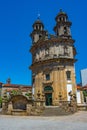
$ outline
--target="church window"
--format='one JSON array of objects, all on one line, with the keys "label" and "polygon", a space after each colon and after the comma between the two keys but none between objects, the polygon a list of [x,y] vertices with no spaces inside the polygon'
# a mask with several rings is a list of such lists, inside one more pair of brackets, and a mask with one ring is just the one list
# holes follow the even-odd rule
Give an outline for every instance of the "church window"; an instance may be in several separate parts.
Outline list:
[{"label": "church window", "polygon": [[67,34],[67,29],[68,28],[64,27],[64,34]]},{"label": "church window", "polygon": [[67,80],[71,80],[71,71],[66,71]]},{"label": "church window", "polygon": [[38,26],[36,24],[36,29],[38,29]]},{"label": "church window", "polygon": [[63,21],[65,21],[65,18],[63,16]]},{"label": "church window", "polygon": [[61,18],[60,16],[60,20],[61,22]]},{"label": "church window", "polygon": [[46,74],[46,80],[50,80],[50,74]]},{"label": "church window", "polygon": [[41,25],[39,25],[39,29],[41,29]]}]

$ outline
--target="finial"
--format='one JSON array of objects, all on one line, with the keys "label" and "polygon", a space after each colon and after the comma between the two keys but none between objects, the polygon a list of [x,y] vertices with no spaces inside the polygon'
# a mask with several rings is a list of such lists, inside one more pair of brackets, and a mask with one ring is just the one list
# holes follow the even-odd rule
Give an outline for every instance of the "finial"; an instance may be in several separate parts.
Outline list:
[{"label": "finial", "polygon": [[38,8],[37,20],[38,19],[39,21],[40,17],[40,12]]},{"label": "finial", "polygon": [[60,9],[60,12],[62,12],[62,9]]},{"label": "finial", "polygon": [[38,13],[37,18],[38,19],[40,19],[40,13]]}]

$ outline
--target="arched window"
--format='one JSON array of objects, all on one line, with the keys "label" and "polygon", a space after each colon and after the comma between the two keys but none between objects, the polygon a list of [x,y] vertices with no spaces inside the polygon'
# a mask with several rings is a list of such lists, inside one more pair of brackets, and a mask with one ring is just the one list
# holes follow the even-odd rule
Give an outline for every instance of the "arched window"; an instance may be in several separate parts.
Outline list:
[{"label": "arched window", "polygon": [[36,24],[36,29],[37,31],[38,27]]},{"label": "arched window", "polygon": [[50,74],[46,74],[45,77],[46,75],[46,80],[50,80]]},{"label": "arched window", "polygon": [[60,16],[60,20],[61,22],[61,18]]},{"label": "arched window", "polygon": [[39,25],[39,29],[41,30],[41,25]]},{"label": "arched window", "polygon": [[63,21],[65,21],[65,17],[63,17]]},{"label": "arched window", "polygon": [[67,34],[67,27],[64,27],[64,34]]}]

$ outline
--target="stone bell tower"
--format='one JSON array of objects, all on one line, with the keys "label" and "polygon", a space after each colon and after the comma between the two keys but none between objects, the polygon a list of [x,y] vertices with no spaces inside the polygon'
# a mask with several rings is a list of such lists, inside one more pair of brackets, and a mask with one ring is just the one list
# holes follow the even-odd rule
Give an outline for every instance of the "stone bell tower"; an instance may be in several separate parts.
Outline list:
[{"label": "stone bell tower", "polygon": [[74,46],[74,41],[72,38],[70,30],[71,24],[71,23],[68,19],[68,15],[64,12],[61,9],[60,11],[56,17],[55,19],[56,21],[56,26],[54,27],[55,35],[49,35],[48,37],[48,33],[45,29],[44,31],[44,26],[40,19],[38,19],[34,22],[33,26],[33,30],[31,34],[32,42],[32,46],[30,50],[30,51],[32,54],[32,64],[30,67],[30,68],[32,71],[32,84],[34,92],[34,98],[37,99],[37,94],[39,91],[40,95],[41,100],[42,99],[44,94],[45,100],[45,104],[48,105],[58,105],[59,101],[61,100],[70,101],[69,92],[76,93],[76,89],[75,72],[74,64],[76,60],[75,61],[76,50]]},{"label": "stone bell tower", "polygon": [[33,32],[32,30],[31,36],[33,44],[36,43],[38,43],[36,42],[42,38],[42,37],[46,37],[47,33],[48,32],[44,30],[44,26],[42,22],[41,22],[39,18],[35,21],[35,22],[32,27],[33,27]]},{"label": "stone bell tower", "polygon": [[72,23],[69,21],[68,22],[68,17],[66,13],[62,12],[62,10],[60,10],[60,13],[56,16],[55,21],[56,19],[56,27],[55,25],[54,30],[57,36],[60,37],[65,37],[68,38],[66,37],[70,38],[71,36],[70,27]]}]

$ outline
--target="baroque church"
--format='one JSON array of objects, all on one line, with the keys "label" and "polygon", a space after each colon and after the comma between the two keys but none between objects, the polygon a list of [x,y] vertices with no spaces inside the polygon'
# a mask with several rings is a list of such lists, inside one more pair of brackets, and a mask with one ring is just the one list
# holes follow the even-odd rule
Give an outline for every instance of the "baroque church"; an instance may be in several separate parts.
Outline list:
[{"label": "baroque church", "polygon": [[37,95],[39,94],[41,100],[44,96],[45,100],[45,105],[49,106],[50,105],[54,105],[54,106],[58,104],[60,100],[69,101],[70,101],[70,98],[69,93],[71,92],[74,94],[76,94],[76,86],[75,71],[75,67],[74,65],[76,61],[75,57],[76,55],[76,50],[74,44],[75,41],[74,40],[72,37],[70,28],[72,24],[69,20],[67,14],[61,10],[60,11],[56,17],[55,18],[56,23],[54,27],[55,36],[48,33],[49,32],[44,29],[44,25],[43,23],[39,18],[35,21],[33,25],[32,24],[33,29],[30,35],[32,39],[32,45],[30,49],[30,51],[32,55],[32,63],[30,67],[30,68],[32,71],[32,82],[33,90],[34,100],[37,99]]}]

